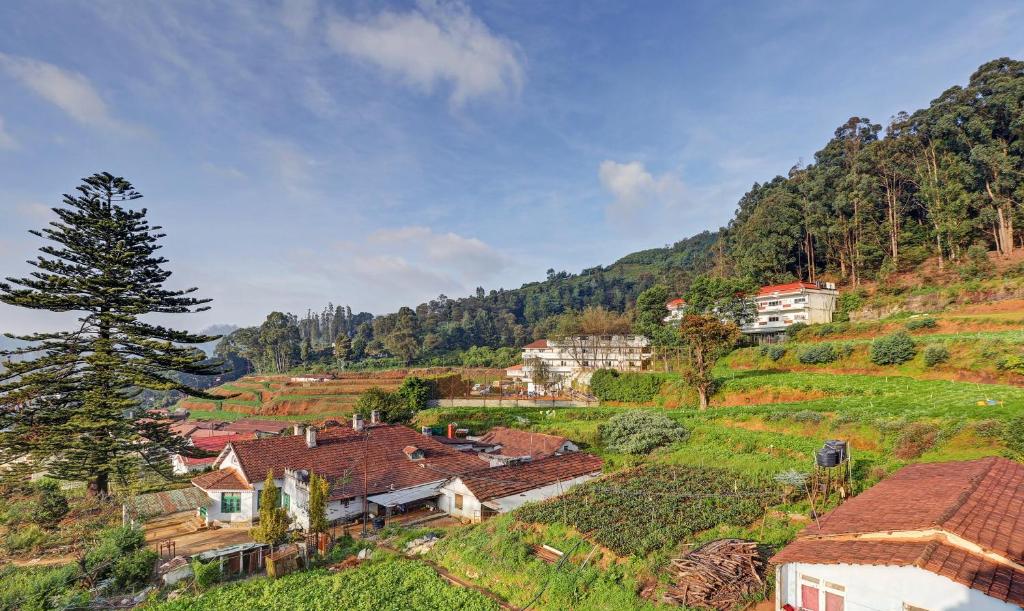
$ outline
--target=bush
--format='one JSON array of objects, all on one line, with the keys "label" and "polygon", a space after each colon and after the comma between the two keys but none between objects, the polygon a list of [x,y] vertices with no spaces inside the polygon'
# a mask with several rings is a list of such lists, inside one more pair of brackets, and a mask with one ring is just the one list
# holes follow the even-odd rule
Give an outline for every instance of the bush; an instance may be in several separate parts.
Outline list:
[{"label": "bush", "polygon": [[798,360],[804,364],[824,364],[833,362],[838,358],[836,352],[831,344],[823,343],[803,347],[798,351],[797,356]]},{"label": "bush", "polygon": [[57,482],[47,479],[43,479],[36,484],[38,495],[32,515],[32,521],[39,525],[46,527],[55,525],[68,511],[68,500]]},{"label": "bush", "polygon": [[12,530],[8,532],[4,539],[4,544],[7,550],[11,553],[15,553],[29,551],[37,549],[43,546],[47,539],[46,533],[38,526],[34,524]]},{"label": "bush", "polygon": [[72,564],[58,567],[19,567],[11,565],[0,568],[0,609],[31,611],[49,609],[86,608],[89,600],[89,595],[77,587],[78,567]]},{"label": "bush", "polygon": [[97,578],[106,577],[113,569],[114,563],[122,557],[143,548],[145,541],[145,536],[141,529],[128,526],[122,526],[101,530],[98,542],[85,556],[85,565],[87,570],[91,572],[95,571]]},{"label": "bush", "polygon": [[609,369],[601,369],[591,374],[590,387],[593,394],[603,401],[614,401],[636,403],[648,403],[654,400],[660,390],[664,380],[660,375],[628,372],[624,373]]},{"label": "bush", "polygon": [[778,361],[785,355],[786,349],[784,346],[776,344],[772,344],[768,345],[763,345],[760,350],[761,357],[766,357],[773,361]]},{"label": "bush", "polygon": [[1014,452],[1018,454],[1024,454],[1024,416],[1019,416],[1008,421],[1005,425],[1002,432],[1002,438],[1007,447]]},{"label": "bush", "polygon": [[149,580],[158,557],[157,553],[151,549],[142,548],[121,557],[115,562],[111,574],[118,589],[135,589],[144,585]]},{"label": "bush", "polygon": [[613,416],[599,429],[604,445],[609,451],[630,454],[645,454],[659,447],[678,441],[684,441],[688,436],[688,431],[675,421],[663,414],[649,411],[630,411]]},{"label": "bush", "polygon": [[986,246],[982,244],[974,244],[968,250],[965,258],[958,267],[957,270],[963,280],[976,280],[992,277],[994,270],[994,265],[988,256],[988,250]]},{"label": "bush", "polygon": [[1000,358],[997,362],[997,368],[1001,370],[1008,371],[1015,373],[1024,373],[1024,357],[1017,355],[1008,355]]},{"label": "bush", "polygon": [[809,327],[808,323],[802,322],[795,322],[786,329],[786,338],[789,340],[795,339],[799,336],[800,332]]},{"label": "bush", "polygon": [[992,439],[1000,438],[1004,435],[1005,426],[1002,421],[995,419],[986,419],[974,422],[974,432],[980,437]]},{"label": "bush", "polygon": [[896,365],[904,363],[912,359],[916,353],[915,345],[909,335],[902,331],[876,339],[871,343],[870,356],[871,361],[877,365]]},{"label": "bush", "polygon": [[383,422],[392,423],[409,423],[415,414],[415,410],[411,407],[407,398],[397,392],[390,392],[378,387],[372,387],[361,394],[358,398],[355,405],[355,411],[368,419],[373,411],[380,411]]},{"label": "bush", "polygon": [[916,318],[913,318],[907,321],[904,325],[906,329],[911,331],[923,329],[931,329],[937,327],[937,322],[934,318],[928,317],[920,317]]},{"label": "bush", "polygon": [[924,349],[923,356],[926,366],[931,367],[947,362],[951,356],[948,349],[945,345],[939,344],[934,344],[928,346]]},{"label": "bush", "polygon": [[201,591],[205,590],[220,581],[222,575],[219,563],[215,562],[204,563],[198,560],[192,560],[191,565],[194,576],[194,583],[197,589]]},{"label": "bush", "polygon": [[901,459],[916,459],[935,445],[939,435],[939,428],[932,424],[923,422],[914,422],[904,428],[897,439],[894,451],[894,457]]}]

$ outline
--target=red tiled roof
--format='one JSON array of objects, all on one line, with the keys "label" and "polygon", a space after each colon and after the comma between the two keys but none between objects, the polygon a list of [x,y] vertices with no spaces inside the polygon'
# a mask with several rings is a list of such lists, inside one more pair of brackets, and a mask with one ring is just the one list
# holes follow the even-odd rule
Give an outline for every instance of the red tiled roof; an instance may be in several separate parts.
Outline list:
[{"label": "red tiled roof", "polygon": [[561,481],[565,481],[588,474],[600,472],[603,464],[602,458],[584,453],[570,453],[517,464],[493,468],[486,468],[461,476],[460,479],[479,501],[483,501],[517,494]]},{"label": "red tiled roof", "polygon": [[914,566],[940,575],[999,600],[1019,605],[1024,604],[1024,571],[974,555],[962,549],[936,541],[896,541],[828,540],[801,539],[793,542],[772,558],[773,565],[796,562],[814,564],[844,564],[906,566]]},{"label": "red tiled roof", "polygon": [[815,289],[820,288],[816,285],[808,282],[790,282],[792,283],[764,286],[760,287],[758,294],[761,295],[765,295],[778,292],[781,293],[795,292],[801,289]]},{"label": "red tiled roof", "polygon": [[520,370],[524,368],[524,364],[518,364],[505,368],[508,370]]},{"label": "red tiled roof", "polygon": [[210,455],[205,457],[193,457],[181,456],[182,462],[186,465],[193,466],[207,464],[213,464],[224,447],[230,442],[252,439],[256,438],[255,433],[238,433],[223,431],[212,431],[222,434],[213,436],[195,437],[192,438],[192,446],[196,448],[210,453]]},{"label": "red tiled roof", "polygon": [[548,341],[545,339],[540,339],[524,346],[524,349],[531,349],[548,348]]},{"label": "red tiled roof", "polygon": [[[776,555],[772,562],[788,562],[798,558],[826,558],[832,555],[840,562],[858,563],[859,553],[865,552],[865,558],[891,561],[863,562],[871,564],[912,564],[943,575],[976,589],[988,592],[985,579],[975,584],[975,579],[961,570],[953,571],[949,563],[974,565],[994,563],[980,555],[976,556],[961,548],[942,544],[945,531],[1019,566],[1024,563],[1024,465],[1004,458],[989,457],[970,461],[910,465],[822,517],[819,524],[806,528],[796,541]],[[915,545],[935,544],[952,550],[934,549],[925,558],[924,551],[902,547],[908,543],[896,541],[865,540],[849,541],[852,537],[890,533],[898,531],[917,532],[925,541],[916,541]],[[1012,600],[1015,604],[1024,603],[1024,576],[1017,575],[1012,579],[1021,579],[1021,596]],[[870,546],[855,553],[849,543]],[[915,562],[906,561],[906,554],[914,555]],[[848,544],[840,548],[832,549],[840,543]]]},{"label": "red tiled roof", "polygon": [[567,440],[565,437],[551,435],[503,427],[495,427],[482,436],[478,441],[490,445],[501,445],[497,453],[504,456],[530,456],[534,458],[541,458],[549,456],[560,450]]},{"label": "red tiled roof", "polygon": [[231,437],[240,434],[235,431],[212,429],[198,429],[191,432],[188,436],[193,442],[198,439],[207,439],[219,437]]},{"label": "red tiled roof", "polygon": [[[479,461],[474,457],[438,442],[430,437],[400,425],[377,425],[358,432],[347,426],[325,428],[317,433],[317,445],[313,448],[307,447],[304,435],[290,435],[230,443],[246,477],[262,480],[270,469],[276,477],[283,477],[284,468],[303,469],[318,473],[332,481],[331,501],[363,496],[364,471],[368,493],[373,494],[443,480],[479,467]],[[423,460],[411,462],[403,450],[412,444],[425,454]]]},{"label": "red tiled roof", "polygon": [[229,423],[220,428],[222,430],[240,432],[260,432],[278,434],[287,429],[292,428],[292,423],[274,420],[264,420],[243,418]]},{"label": "red tiled roof", "polygon": [[252,490],[251,486],[245,482],[244,475],[234,468],[225,468],[206,473],[191,480],[194,485],[204,490]]},{"label": "red tiled roof", "polygon": [[670,309],[675,309],[673,308],[684,306],[686,303],[684,299],[680,298],[677,298],[667,302],[666,307]]}]

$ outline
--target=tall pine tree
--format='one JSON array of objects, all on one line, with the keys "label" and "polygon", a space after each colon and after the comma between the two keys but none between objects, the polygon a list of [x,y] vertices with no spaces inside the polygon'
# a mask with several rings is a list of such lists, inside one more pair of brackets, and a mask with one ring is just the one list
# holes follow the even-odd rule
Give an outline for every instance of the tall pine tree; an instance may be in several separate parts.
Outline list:
[{"label": "tall pine tree", "polygon": [[30,233],[48,241],[31,265],[36,268],[29,276],[0,282],[0,301],[17,307],[80,314],[72,330],[45,332],[17,337],[28,345],[0,353],[7,361],[0,375],[0,463],[16,461],[23,471],[44,469],[56,478],[88,481],[92,494],[107,495],[111,476],[131,477],[143,462],[163,469],[168,452],[190,453],[184,441],[170,433],[167,423],[153,421],[138,413],[138,398],[143,390],[176,390],[191,396],[208,396],[183,384],[177,374],[208,375],[220,374],[220,366],[191,345],[217,340],[216,336],[197,335],[154,324],[148,315],[202,312],[210,300],[190,296],[198,289],[170,290],[163,287],[172,273],[162,268],[167,260],[157,255],[160,227],[148,225],[145,208],[135,210],[121,206],[142,197],[127,180],[104,172],[84,179],[74,195],[64,195],[63,206],[52,209],[58,218],[47,227]]}]

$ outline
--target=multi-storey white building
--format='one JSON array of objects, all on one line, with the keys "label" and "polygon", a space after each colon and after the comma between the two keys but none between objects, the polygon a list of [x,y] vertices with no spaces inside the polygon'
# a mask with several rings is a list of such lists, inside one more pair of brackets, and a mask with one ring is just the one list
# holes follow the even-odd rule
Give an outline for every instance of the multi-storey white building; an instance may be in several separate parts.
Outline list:
[{"label": "multi-storey white building", "polygon": [[834,284],[826,283],[795,282],[761,287],[754,300],[757,312],[756,320],[743,326],[742,332],[753,336],[761,343],[769,343],[780,340],[790,325],[800,322],[808,324],[825,323],[831,322],[836,308],[838,293]]},{"label": "multi-storey white building", "polygon": [[677,298],[670,301],[666,304],[666,308],[668,311],[668,315],[663,318],[663,322],[678,325],[679,321],[681,321],[685,313],[686,303],[684,299],[681,298]]},{"label": "multi-storey white building", "polygon": [[[613,369],[621,371],[641,371],[649,368],[652,352],[649,340],[645,336],[633,335],[590,335],[570,337],[558,340],[538,340],[524,347],[522,368],[509,368],[508,376],[526,381],[529,392],[542,394],[567,388],[582,376],[599,369]],[[535,374],[539,367],[543,367],[543,372]]]}]

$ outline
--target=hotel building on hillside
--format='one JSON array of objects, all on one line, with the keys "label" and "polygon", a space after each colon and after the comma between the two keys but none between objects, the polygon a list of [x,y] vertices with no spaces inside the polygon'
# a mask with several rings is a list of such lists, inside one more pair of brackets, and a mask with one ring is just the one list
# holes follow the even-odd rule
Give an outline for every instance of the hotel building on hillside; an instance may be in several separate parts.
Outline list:
[{"label": "hotel building on hillside", "polygon": [[[523,365],[506,370],[509,377],[527,382],[528,392],[540,394],[568,389],[573,382],[598,369],[612,369],[620,371],[642,371],[649,368],[652,356],[652,349],[648,338],[638,335],[591,335],[570,337],[558,340],[540,339],[523,347]],[[547,381],[535,380],[534,372],[538,363],[544,363],[547,371]]]},{"label": "hotel building on hillside", "polygon": [[773,343],[782,339],[788,327],[796,323],[816,324],[832,322],[837,303],[838,293],[833,283],[792,282],[785,284],[762,286],[754,299],[757,315],[755,320],[742,327],[743,333],[752,336],[760,343]]}]

